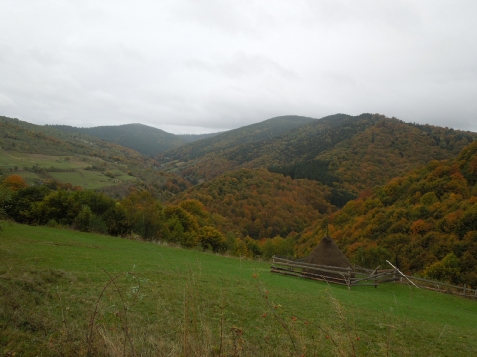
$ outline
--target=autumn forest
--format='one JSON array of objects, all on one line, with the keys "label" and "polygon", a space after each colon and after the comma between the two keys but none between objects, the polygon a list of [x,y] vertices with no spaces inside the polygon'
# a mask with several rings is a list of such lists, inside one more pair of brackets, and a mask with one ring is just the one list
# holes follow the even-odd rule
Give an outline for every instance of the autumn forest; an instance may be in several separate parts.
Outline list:
[{"label": "autumn forest", "polygon": [[377,114],[348,115],[338,114],[320,119],[292,116],[273,118],[260,123],[222,133],[197,137],[181,137],[136,126],[81,130],[69,127],[40,126],[5,117],[0,117],[0,218],[26,224],[73,229],[141,240],[160,241],[189,248],[253,258],[269,259],[273,255],[302,257],[310,253],[324,235],[329,234],[353,263],[366,268],[387,267],[386,259],[394,263],[404,272],[451,283],[477,287],[477,133],[405,122]]}]

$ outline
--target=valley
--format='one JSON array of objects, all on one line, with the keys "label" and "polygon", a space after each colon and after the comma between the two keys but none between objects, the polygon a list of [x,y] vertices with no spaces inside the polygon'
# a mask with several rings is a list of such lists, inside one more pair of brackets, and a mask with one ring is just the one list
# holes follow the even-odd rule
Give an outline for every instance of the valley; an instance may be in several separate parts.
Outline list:
[{"label": "valley", "polygon": [[[387,259],[408,274],[476,289],[477,280],[477,133],[405,122],[377,114],[348,115],[338,114],[320,119],[292,116],[273,118],[257,124],[180,143],[166,150],[154,144],[164,133],[151,130],[142,152],[118,144],[141,140],[137,132],[128,140],[123,127],[110,138],[67,127],[40,126],[5,117],[0,118],[0,200],[1,238],[0,295],[4,308],[0,312],[0,322],[6,339],[0,341],[5,352],[28,351],[32,354],[48,349],[48,355],[73,354],[111,355],[119,345],[131,354],[142,350],[145,354],[185,352],[207,355],[271,353],[270,346],[280,344],[284,356],[304,351],[303,355],[359,355],[378,354],[420,356],[428,355],[421,342],[448,355],[472,354],[477,350],[472,336],[473,301],[413,289],[397,284],[383,285],[377,290],[349,290],[310,281],[271,275],[266,261],[276,254],[296,258],[306,257],[322,237],[329,234],[352,263],[370,269],[386,266]],[[123,337],[125,317],[136,331],[134,337]],[[137,310],[125,309],[123,291],[130,299],[137,300]],[[206,303],[222,295],[221,306]],[[103,298],[116,305],[113,310],[102,304]],[[173,333],[159,342],[151,336],[166,336],[169,330]],[[48,348],[40,341],[43,335],[49,338]],[[95,320],[96,328],[88,327],[88,318]],[[446,314],[432,314],[436,306]],[[24,301],[25,309],[14,303]],[[139,336],[148,336],[144,343]]]}]

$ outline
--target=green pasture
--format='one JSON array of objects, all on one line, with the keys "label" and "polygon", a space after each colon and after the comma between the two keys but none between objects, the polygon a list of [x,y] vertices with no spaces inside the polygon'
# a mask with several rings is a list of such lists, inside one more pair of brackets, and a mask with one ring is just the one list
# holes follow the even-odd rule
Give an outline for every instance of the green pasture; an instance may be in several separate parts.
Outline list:
[{"label": "green pasture", "polygon": [[224,256],[150,243],[59,229],[4,223],[0,236],[0,354],[30,356],[82,355],[205,356],[466,356],[477,355],[477,301],[418,289],[394,283],[384,284],[378,287],[360,287],[349,290],[344,287],[269,273],[269,263]]},{"label": "green pasture", "polygon": [[27,183],[27,184],[32,185],[38,183],[38,181],[46,179],[45,178],[45,177],[34,172],[22,170],[17,170],[19,171],[12,172],[12,174],[18,175],[22,177]]},{"label": "green pasture", "polygon": [[134,178],[125,174],[121,174],[118,172],[114,179],[106,176],[102,172],[98,171],[82,170],[78,170],[71,172],[48,172],[49,176],[61,182],[66,182],[70,183],[75,186],[80,186],[86,189],[97,189],[112,186],[117,184],[122,181],[130,181],[134,179]]},{"label": "green pasture", "polygon": [[[33,184],[41,180],[51,178],[61,182],[70,183],[75,186],[80,186],[86,189],[98,189],[115,185],[121,182],[134,180],[134,178],[117,168],[122,165],[110,164],[106,164],[102,159],[79,156],[57,156],[34,154],[22,153],[11,151],[0,150],[0,169],[16,174],[24,178],[28,184]],[[40,173],[24,170],[24,166],[30,168],[33,166],[40,168],[48,169],[52,167],[63,170],[75,170],[68,172],[52,172]],[[92,165],[102,165],[115,175],[114,180],[106,176],[101,171],[83,170],[87,167]],[[124,170],[128,169],[124,166]]]},{"label": "green pasture", "polygon": [[38,154],[24,153],[10,151],[0,150],[0,168],[14,168],[15,166],[22,168],[26,166],[29,167],[37,165],[41,168],[48,168],[52,166],[61,169],[70,169],[83,168],[87,166],[87,164],[79,158],[70,156],[55,156]]},{"label": "green pasture", "polygon": [[35,162],[29,158],[32,155],[28,154],[20,153],[12,151],[8,151],[0,149],[0,168],[6,169],[10,168],[12,169],[16,166],[20,167],[27,166],[31,166],[35,164]]}]

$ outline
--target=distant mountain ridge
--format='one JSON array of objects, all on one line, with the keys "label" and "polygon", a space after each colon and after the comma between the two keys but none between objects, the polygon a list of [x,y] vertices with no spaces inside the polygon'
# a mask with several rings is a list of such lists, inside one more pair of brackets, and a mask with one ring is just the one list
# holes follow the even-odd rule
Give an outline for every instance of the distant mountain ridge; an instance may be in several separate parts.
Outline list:
[{"label": "distant mountain ridge", "polygon": [[[189,136],[175,135],[141,124],[131,124],[90,128],[77,128],[66,126],[40,126],[4,117],[5,125],[9,122],[12,126],[12,132],[5,126],[4,143],[6,149],[10,146],[34,153],[56,153],[60,149],[54,143],[56,138],[64,141],[63,147],[72,146],[69,150],[87,152],[109,159],[122,150],[129,161],[135,156],[140,162],[147,162],[140,155],[152,156],[151,170],[179,175],[193,185],[221,176],[225,173],[239,169],[263,169],[289,176],[293,179],[309,179],[318,181],[332,188],[330,203],[339,207],[365,190],[385,183],[391,179],[432,161],[454,158],[467,145],[477,139],[477,133],[468,132],[428,125],[412,124],[378,114],[365,113],[357,116],[337,114],[318,119],[291,115],[272,118],[261,122],[225,132],[208,135]],[[40,138],[40,132],[54,139],[40,141],[35,145],[27,141],[19,142],[15,140],[15,126],[19,126],[32,137]],[[172,146],[177,146],[160,154],[153,154]],[[194,142],[184,143],[195,139],[199,139]]]},{"label": "distant mountain ridge", "polygon": [[157,156],[158,160],[168,161],[179,160],[183,161],[197,158],[208,154],[233,148],[240,145],[255,143],[274,138],[296,128],[310,123],[318,119],[300,116],[288,115],[276,117],[257,123],[220,133],[212,137],[177,148]]},{"label": "distant mountain ridge", "polygon": [[[457,156],[462,148],[477,139],[476,133],[432,126],[407,123],[394,118],[388,118],[383,115],[366,113],[356,116],[338,114],[310,121],[272,136],[254,136],[257,125],[240,128],[217,136],[170,150],[156,157],[165,170],[179,174],[192,183],[206,181],[219,176],[229,171],[241,168],[266,168],[273,172],[280,173],[296,179],[304,178],[316,180],[340,190],[339,194],[335,191],[333,204],[340,206],[366,189],[386,183],[390,179],[423,165],[434,159],[441,160]],[[264,127],[277,119],[271,119],[261,123]]]},{"label": "distant mountain ridge", "polygon": [[171,134],[159,129],[145,125],[144,124],[128,124],[113,126],[101,126],[86,128],[81,128],[63,125],[52,125],[53,128],[66,132],[73,132],[85,134],[91,136],[126,147],[133,149],[143,154],[151,157],[168,150],[198,140],[216,135],[217,133],[193,135],[195,134],[179,135]]},{"label": "distant mountain ridge", "polygon": [[60,130],[55,126],[33,124],[17,119],[0,116],[0,128],[3,135],[0,139],[2,145],[2,149],[34,154],[55,155],[72,155],[76,154],[93,156],[97,157],[116,156],[123,156],[137,161],[141,161],[153,163],[153,160],[145,158],[142,154],[131,149],[85,134],[70,131]]},{"label": "distant mountain ridge", "polygon": [[[278,165],[289,165],[299,161],[309,160],[330,147],[371,125],[379,119],[370,114],[364,114],[355,117],[344,114],[336,114],[319,119],[289,116],[273,118],[260,123],[237,129],[218,135],[213,138],[190,144],[171,150],[157,156],[157,160],[171,170],[179,165],[183,176],[192,182],[203,179],[207,180],[217,176],[226,171],[241,168],[263,168]],[[270,135],[277,121],[297,119],[295,118],[305,118],[292,126],[288,125],[284,130],[275,130],[274,135]],[[263,130],[268,135],[261,135]]]},{"label": "distant mountain ridge", "polygon": [[215,136],[220,134],[222,132],[211,132],[213,133],[197,134],[173,134],[175,135],[182,139],[184,139],[185,142],[189,143],[204,139]]}]

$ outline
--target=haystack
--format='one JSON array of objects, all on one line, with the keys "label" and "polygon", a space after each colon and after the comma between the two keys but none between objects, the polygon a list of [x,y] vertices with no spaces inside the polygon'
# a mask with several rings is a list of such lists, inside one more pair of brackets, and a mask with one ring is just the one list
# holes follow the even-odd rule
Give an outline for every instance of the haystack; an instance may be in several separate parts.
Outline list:
[{"label": "haystack", "polygon": [[[310,264],[323,265],[333,267],[349,268],[354,269],[351,263],[341,251],[334,241],[330,236],[325,236],[321,241],[310,254],[304,260],[304,262]],[[340,274],[326,273],[326,276],[337,278],[343,277]],[[313,270],[304,270],[304,272],[315,273]]]}]

